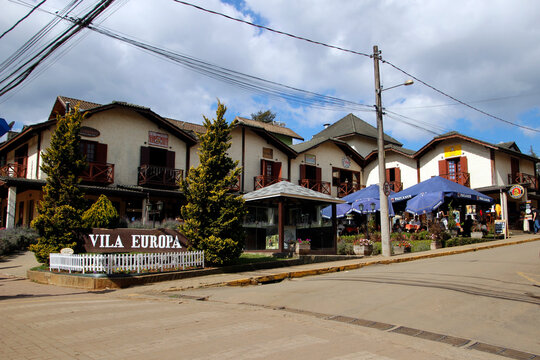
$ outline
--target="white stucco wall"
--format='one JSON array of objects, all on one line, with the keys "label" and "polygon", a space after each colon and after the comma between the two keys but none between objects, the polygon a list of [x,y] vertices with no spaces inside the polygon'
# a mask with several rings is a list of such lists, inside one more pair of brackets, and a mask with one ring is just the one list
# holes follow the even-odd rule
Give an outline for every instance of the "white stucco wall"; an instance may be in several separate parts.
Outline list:
[{"label": "white stucco wall", "polygon": [[365,157],[374,150],[378,149],[377,148],[377,140],[359,136],[356,135],[345,138],[340,139],[346,142],[352,147],[360,154]]},{"label": "white stucco wall", "polygon": [[291,165],[291,181],[295,184],[299,185],[300,175],[300,165],[304,164],[305,154],[316,155],[316,166],[321,168],[321,181],[329,182],[331,186],[331,195],[337,197],[338,188],[332,185],[332,169],[333,167],[352,171],[361,172],[361,166],[351,159],[351,166],[347,169],[343,167],[343,158],[347,156],[338,146],[331,142],[326,142],[303,153],[299,154],[297,158],[292,160]]},{"label": "white stucco wall", "polygon": [[88,126],[99,130],[100,136],[90,138],[82,137],[82,139],[108,144],[107,157],[107,162],[115,165],[114,171],[115,183],[126,184],[137,184],[138,176],[138,168],[140,164],[140,150],[141,146],[148,146],[148,135],[149,131],[161,133],[168,135],[168,146],[167,150],[175,152],[175,168],[184,170],[185,177],[186,157],[186,151],[187,147],[185,143],[174,135],[161,128],[156,124],[135,112],[128,109],[113,109],[108,111],[97,113],[83,121],[83,126]]},{"label": "white stucco wall", "polygon": [[509,178],[508,178],[511,173],[511,158],[513,157],[519,159],[519,172],[531,175],[535,175],[534,163],[531,161],[525,159],[521,159],[500,151],[495,151],[495,169],[496,185],[509,185]]},{"label": "white stucco wall", "polygon": [[439,175],[439,171],[438,164],[439,160],[444,160],[444,148],[450,146],[461,145],[462,154],[458,156],[467,156],[468,171],[470,174],[470,184],[471,188],[487,187],[493,185],[492,180],[492,174],[490,154],[490,149],[478,144],[472,143],[464,140],[450,139],[440,143],[433,149],[425,153],[420,159],[420,182],[435,176]]},{"label": "white stucco wall", "polygon": [[[263,138],[246,128],[245,131],[245,144],[244,185],[244,192],[249,192],[254,190],[254,178],[261,174],[261,159],[277,162],[281,162],[281,177],[286,179],[289,178],[288,169],[288,156],[276,147],[269,143]],[[239,161],[239,166],[242,167],[242,129],[239,126],[232,131],[231,147],[228,152],[232,159]],[[273,149],[273,158],[263,158],[263,147]]]},{"label": "white stucco wall", "polygon": [[[387,152],[385,155],[385,168],[400,168],[401,174],[401,181],[403,184],[403,189],[411,186],[417,184],[417,177],[416,160],[394,152]],[[366,186],[379,183],[378,159],[373,160],[364,169],[364,176]]]}]

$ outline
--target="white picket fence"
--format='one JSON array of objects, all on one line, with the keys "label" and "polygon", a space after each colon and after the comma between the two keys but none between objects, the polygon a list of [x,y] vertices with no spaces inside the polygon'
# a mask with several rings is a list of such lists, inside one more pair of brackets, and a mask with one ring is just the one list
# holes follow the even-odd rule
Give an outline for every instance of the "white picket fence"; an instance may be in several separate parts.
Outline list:
[{"label": "white picket fence", "polygon": [[152,271],[178,270],[183,270],[190,267],[204,267],[204,251],[195,251],[193,252],[165,253],[103,254],[71,254],[73,255],[54,253],[50,253],[50,270],[66,270],[71,273],[73,271],[85,273],[104,273],[109,274],[123,272],[134,272],[139,273]]}]

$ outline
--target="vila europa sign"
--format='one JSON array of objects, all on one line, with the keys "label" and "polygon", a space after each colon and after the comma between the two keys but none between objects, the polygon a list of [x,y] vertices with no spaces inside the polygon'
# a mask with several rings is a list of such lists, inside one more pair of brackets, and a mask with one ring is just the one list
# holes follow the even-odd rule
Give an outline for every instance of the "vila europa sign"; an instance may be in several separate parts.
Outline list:
[{"label": "vila europa sign", "polygon": [[93,229],[92,233],[85,235],[85,251],[91,253],[114,253],[145,252],[154,253],[187,251],[188,242],[184,235],[175,230],[163,229]]}]

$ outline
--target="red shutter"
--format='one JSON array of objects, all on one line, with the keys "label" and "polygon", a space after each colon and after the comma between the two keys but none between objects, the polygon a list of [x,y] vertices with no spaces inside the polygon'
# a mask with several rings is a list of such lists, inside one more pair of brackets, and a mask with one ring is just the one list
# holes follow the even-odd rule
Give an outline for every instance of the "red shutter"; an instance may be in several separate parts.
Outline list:
[{"label": "red shutter", "polygon": [[140,165],[149,165],[150,156],[148,147],[142,147],[141,145],[140,160]]},{"label": "red shutter", "polygon": [[447,162],[446,160],[439,160],[438,165],[439,163],[439,176],[446,175],[448,173]]},{"label": "red shutter", "polygon": [[396,167],[395,170],[395,181],[399,183],[401,182],[401,172],[399,167]]},{"label": "red shutter", "polygon": [[460,181],[460,185],[461,184],[465,186],[470,186],[470,182],[468,174],[468,161],[466,156],[464,156],[460,158],[461,173],[459,177]]},{"label": "red shutter", "polygon": [[176,168],[175,167],[175,152],[173,151],[167,151],[166,156],[166,167],[172,169]]},{"label": "red shutter", "polygon": [[316,167],[316,181],[319,182],[322,180],[322,169],[320,167]]},{"label": "red shutter", "polygon": [[103,164],[107,163],[107,151],[108,147],[107,144],[100,143],[96,143],[96,148],[95,161],[98,163]]},{"label": "red shutter", "polygon": [[266,176],[266,161],[267,160],[261,159],[261,169],[260,173],[262,176]]},{"label": "red shutter", "polygon": [[300,167],[300,180],[304,180],[306,177],[306,166],[305,164],[301,164]]},{"label": "red shutter", "polygon": [[272,176],[275,178],[281,178],[282,176],[282,166],[281,168],[282,163],[280,162],[275,162],[273,163],[272,172],[273,172]]},{"label": "red shutter", "polygon": [[466,156],[462,156],[464,157],[460,157],[461,171],[463,173],[467,173],[468,171],[468,161]]},{"label": "red shutter", "polygon": [[385,170],[385,177],[386,177],[385,181],[390,182],[390,169],[388,168],[386,169]]}]

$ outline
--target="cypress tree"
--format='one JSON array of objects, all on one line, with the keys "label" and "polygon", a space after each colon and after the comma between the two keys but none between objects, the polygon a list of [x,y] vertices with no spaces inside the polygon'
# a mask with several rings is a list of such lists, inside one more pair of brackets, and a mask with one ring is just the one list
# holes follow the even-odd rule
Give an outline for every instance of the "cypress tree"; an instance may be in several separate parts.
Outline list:
[{"label": "cypress tree", "polygon": [[85,205],[84,195],[78,185],[80,181],[79,177],[86,166],[86,162],[80,150],[80,129],[83,116],[76,107],[72,112],[63,117],[58,115],[56,129],[52,135],[50,145],[42,156],[43,162],[41,169],[47,176],[47,183],[43,189],[43,198],[38,207],[38,216],[33,220],[32,225],[39,233],[38,242],[30,247],[39,262],[49,263],[49,253],[56,252],[65,247],[76,249],[81,245],[82,215]]},{"label": "cypress tree", "polygon": [[110,200],[105,195],[101,194],[97,201],[82,215],[82,220],[85,228],[113,228],[118,225],[119,219],[119,215],[116,209]]},{"label": "cypress tree", "polygon": [[191,169],[182,184],[182,188],[188,203],[182,207],[181,211],[184,221],[181,230],[190,241],[192,249],[205,251],[205,258],[209,263],[220,265],[233,263],[240,256],[243,249],[245,235],[242,224],[246,212],[244,200],[241,196],[231,193],[230,189],[237,183],[241,170],[238,166],[238,161],[234,161],[228,156],[227,152],[230,147],[231,132],[236,123],[227,124],[224,115],[226,111],[226,107],[218,101],[217,117],[213,122],[204,116],[204,125],[206,129],[206,133],[199,136],[200,143],[199,154],[200,163],[198,167]]}]

